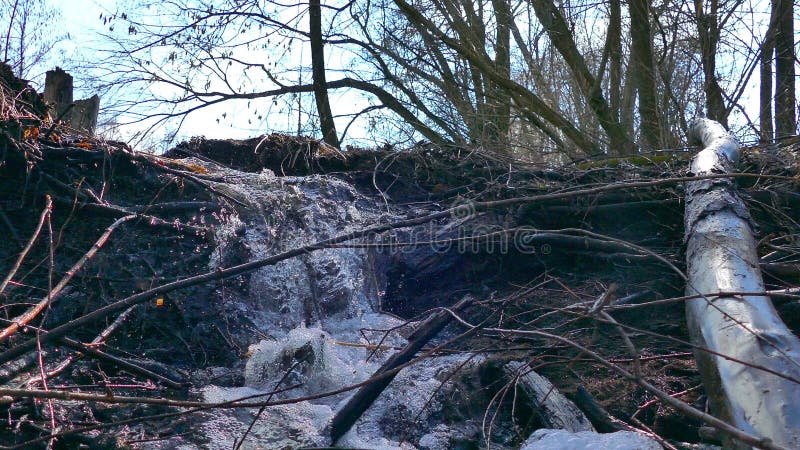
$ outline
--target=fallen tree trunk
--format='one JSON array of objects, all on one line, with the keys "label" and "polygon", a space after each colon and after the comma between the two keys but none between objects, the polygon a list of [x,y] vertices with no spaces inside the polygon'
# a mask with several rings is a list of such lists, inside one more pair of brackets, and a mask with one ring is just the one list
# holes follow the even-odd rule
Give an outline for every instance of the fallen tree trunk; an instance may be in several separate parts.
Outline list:
[{"label": "fallen tree trunk", "polygon": [[[360,388],[335,415],[332,420],[330,429],[333,444],[352,427],[383,391],[392,381],[396,374],[376,380]],[[408,344],[401,350],[394,354],[374,373],[373,378],[411,361],[421,348],[434,337],[451,321],[453,317],[450,311],[443,310],[436,313],[427,319],[407,338]],[[474,300],[473,296],[468,295],[450,308],[453,311],[458,312],[469,306]]]},{"label": "fallen tree trunk", "polygon": [[[686,304],[689,329],[695,344],[714,353],[695,350],[698,365],[715,415],[743,430],[770,440],[775,444],[789,448],[800,448],[800,385],[796,382],[800,377],[800,340],[782,323],[768,296],[733,296],[727,297],[709,297],[690,300]],[[687,182],[685,221],[688,278],[687,295],[726,292],[764,292],[764,287],[750,217],[744,202],[737,194],[733,179],[720,178]],[[715,173],[731,173],[739,157],[739,145],[719,123],[706,119],[698,119],[689,127],[690,140],[697,141],[705,147],[693,160],[691,168],[693,175],[700,176]],[[726,448],[750,448],[738,442],[726,442]],[[774,373],[768,373],[755,366],[765,367]]]},{"label": "fallen tree trunk", "polygon": [[561,429],[575,433],[585,431],[595,432],[595,430],[589,420],[577,406],[563,395],[551,382],[534,371],[528,368],[526,364],[516,361],[511,361],[503,366],[503,370],[507,377],[524,392],[545,428],[554,429]]}]

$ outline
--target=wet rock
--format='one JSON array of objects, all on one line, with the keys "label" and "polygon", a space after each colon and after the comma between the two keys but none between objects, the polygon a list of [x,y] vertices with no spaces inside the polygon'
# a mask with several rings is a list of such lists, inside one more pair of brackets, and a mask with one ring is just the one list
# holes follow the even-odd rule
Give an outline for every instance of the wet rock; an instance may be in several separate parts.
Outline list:
[{"label": "wet rock", "polygon": [[452,355],[432,358],[402,370],[393,381],[348,433],[339,440],[338,445],[361,448],[423,448],[454,449],[466,441],[474,442],[480,438],[480,427],[469,421],[452,421],[445,418],[443,412],[445,404],[464,406],[472,402],[471,396],[474,392],[465,389],[457,373],[477,373],[478,369],[484,362],[484,358],[464,355]]},{"label": "wet rock", "polygon": [[[379,221],[382,214],[377,203],[357,193],[352,186],[338,179],[322,176],[278,178],[268,170],[257,174],[223,170],[227,192],[251,206],[237,208],[216,232],[217,250],[211,263],[212,267],[228,266],[232,261],[250,261],[270,256],[292,248],[308,244]],[[247,276],[241,289],[225,291],[224,300],[238,316],[244,315],[255,328],[269,335],[281,335],[301,325],[321,325],[324,330],[326,322],[356,318],[377,309],[379,287],[374,283],[373,264],[367,250],[346,248],[321,250],[259,269]]]}]

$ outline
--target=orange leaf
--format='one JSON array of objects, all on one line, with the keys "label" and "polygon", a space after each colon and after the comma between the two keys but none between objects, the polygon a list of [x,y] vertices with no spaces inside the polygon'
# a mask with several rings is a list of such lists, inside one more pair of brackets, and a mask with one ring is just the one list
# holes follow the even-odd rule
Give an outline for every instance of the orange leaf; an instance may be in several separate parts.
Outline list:
[{"label": "orange leaf", "polygon": [[30,127],[24,129],[23,138],[24,139],[26,140],[31,139],[38,138],[39,132],[39,128],[37,127]]}]

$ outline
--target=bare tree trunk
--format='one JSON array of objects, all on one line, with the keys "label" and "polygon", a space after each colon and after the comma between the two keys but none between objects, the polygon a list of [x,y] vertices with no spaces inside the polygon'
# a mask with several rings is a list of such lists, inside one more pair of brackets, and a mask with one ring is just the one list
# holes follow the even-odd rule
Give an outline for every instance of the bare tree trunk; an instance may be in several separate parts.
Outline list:
[{"label": "bare tree trunk", "polygon": [[704,10],[704,0],[694,0],[696,27],[697,25],[701,54],[701,58],[704,75],[704,88],[706,100],[707,117],[719,122],[727,128],[727,116],[722,91],[716,77],[716,55],[720,34],[718,18],[719,8],[719,0],[713,0],[709,2],[710,11],[707,15]]},{"label": "bare tree trunk", "polygon": [[9,20],[8,25],[6,32],[5,41],[4,54],[3,61],[8,63],[9,59],[9,54],[11,33],[12,33],[18,7],[19,3],[19,0],[15,0]]},{"label": "bare tree trunk", "polygon": [[28,17],[29,11],[23,8],[21,16],[19,42],[20,40],[19,49],[19,58],[17,70],[17,77],[22,78],[24,74],[25,62],[25,49],[27,26]]},{"label": "bare tree trunk", "polygon": [[631,65],[635,66],[633,72],[638,92],[639,102],[638,106],[641,123],[642,136],[645,144],[651,148],[659,148],[661,143],[658,107],[656,89],[649,8],[650,0],[629,0],[629,10],[630,14],[632,47]]},{"label": "bare tree trunk", "polygon": [[796,135],[796,127],[795,68],[793,0],[773,0],[772,14],[777,16],[777,28],[775,36],[776,66],[775,101],[775,120],[777,136],[779,138]]},{"label": "bare tree trunk", "polygon": [[[511,80],[510,49],[510,43],[511,33],[510,28],[512,20],[511,9],[508,0],[491,0],[495,11],[497,26],[495,45],[495,66],[499,74]],[[491,130],[490,139],[497,146],[496,150],[507,149],[508,135],[510,124],[510,113],[511,99],[509,93],[504,89],[492,83],[493,121],[493,130]]]},{"label": "bare tree trunk", "polygon": [[[685,229],[687,244],[687,294],[706,296],[687,301],[686,306],[689,330],[696,348],[695,355],[715,415],[744,431],[771,440],[772,444],[794,449],[800,448],[800,350],[800,341],[782,322],[768,297],[761,295],[713,295],[722,292],[764,292],[765,288],[758,263],[759,259],[746,205],[738,195],[733,179],[709,179],[687,183]],[[705,147],[692,162],[691,173],[700,176],[710,174],[734,172],[739,158],[739,145],[718,122],[700,118],[690,126],[690,140],[700,142]],[[734,442],[726,442],[725,448],[751,448]]]},{"label": "bare tree trunk", "polygon": [[774,20],[770,20],[770,24],[761,47],[760,62],[760,127],[759,140],[763,143],[772,142],[774,139],[774,133],[772,109],[773,105],[773,84],[772,62],[774,55],[775,46],[774,35]]},{"label": "bare tree trunk", "polygon": [[326,81],[323,43],[321,25],[321,11],[320,0],[310,0],[309,5],[309,24],[311,51],[313,84],[317,108],[320,120],[320,125],[324,141],[336,148],[340,146],[330,106]]},{"label": "bare tree trunk", "polygon": [[620,121],[623,127],[629,135],[634,136],[634,108],[636,93],[636,82],[634,73],[635,66],[632,54],[624,74],[624,81],[622,84],[622,88],[620,104]]},{"label": "bare tree trunk", "polygon": [[473,86],[475,101],[475,117],[472,119],[470,129],[470,140],[474,142],[483,142],[484,138],[485,124],[488,118],[486,99],[486,87],[484,82],[484,78],[481,71],[473,64],[469,64],[469,74]]},{"label": "bare tree trunk", "polygon": [[610,0],[610,12],[608,34],[609,32],[609,93],[611,114],[615,121],[621,122],[620,111],[621,100],[622,66],[621,15],[621,0]]}]

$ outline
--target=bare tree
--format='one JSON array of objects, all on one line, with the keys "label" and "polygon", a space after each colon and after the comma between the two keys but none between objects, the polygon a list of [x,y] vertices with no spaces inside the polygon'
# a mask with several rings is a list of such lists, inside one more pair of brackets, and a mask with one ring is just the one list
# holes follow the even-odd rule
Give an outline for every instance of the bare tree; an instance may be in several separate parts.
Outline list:
[{"label": "bare tree", "polygon": [[631,57],[638,96],[638,106],[641,123],[642,134],[644,143],[651,148],[659,148],[662,142],[658,104],[656,96],[656,84],[650,18],[650,0],[629,0],[629,7],[631,27],[632,51]]},{"label": "bare tree", "polygon": [[45,68],[42,66],[48,56],[51,56],[57,43],[68,36],[59,31],[58,20],[60,15],[58,9],[52,6],[43,0],[15,0],[11,2],[5,2],[0,8],[0,29],[4,30],[2,45],[3,61],[9,64],[17,76],[24,79],[31,77],[35,69],[43,73]]},{"label": "bare tree", "polygon": [[773,61],[775,50],[775,31],[777,24],[777,19],[773,10],[771,16],[770,22],[761,45],[759,58],[760,66],[760,117],[759,138],[760,142],[771,142],[774,138],[773,116],[772,112],[773,104]]},{"label": "bare tree", "polygon": [[322,30],[321,19],[321,8],[319,0],[310,0],[309,7],[309,36],[311,48],[312,69],[314,90],[317,108],[320,119],[320,125],[324,141],[335,147],[339,147],[340,145],[328,97],[328,90],[326,81]]},{"label": "bare tree", "polygon": [[778,138],[795,135],[797,130],[795,87],[795,69],[796,57],[794,47],[794,6],[792,0],[772,0],[772,16],[776,18],[777,26],[774,37],[775,49],[775,70],[776,74],[775,91],[775,128]]},{"label": "bare tree", "polygon": [[[513,18],[511,9],[510,0],[492,0],[496,21],[495,46],[495,65],[498,71],[507,78],[511,79],[511,33],[510,28]],[[491,130],[490,138],[493,142],[495,148],[507,148],[511,116],[511,98],[508,92],[495,83],[492,83],[492,104],[491,111],[494,118],[494,130]]]},{"label": "bare tree", "polygon": [[565,20],[553,2],[546,0],[533,0],[532,4],[539,20],[548,32],[551,41],[565,60],[580,90],[588,102],[597,119],[609,137],[611,147],[627,153],[633,149],[633,144],[618,121],[614,117],[595,77],[591,73],[583,57],[580,53]]},{"label": "bare tree", "polygon": [[[720,13],[719,0],[713,0],[706,2],[694,0],[695,13],[704,77],[704,87],[706,103],[707,117],[717,121],[727,128],[727,116],[721,88],[717,80],[716,67],[716,61],[717,49],[722,25],[719,20]],[[704,10],[708,4],[708,13]]]},{"label": "bare tree", "polygon": [[622,25],[621,0],[610,0],[609,13],[608,38],[609,60],[609,93],[611,113],[614,119],[621,121],[620,109],[622,74]]}]

